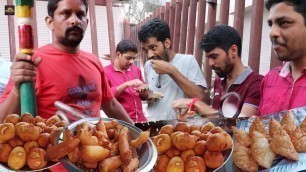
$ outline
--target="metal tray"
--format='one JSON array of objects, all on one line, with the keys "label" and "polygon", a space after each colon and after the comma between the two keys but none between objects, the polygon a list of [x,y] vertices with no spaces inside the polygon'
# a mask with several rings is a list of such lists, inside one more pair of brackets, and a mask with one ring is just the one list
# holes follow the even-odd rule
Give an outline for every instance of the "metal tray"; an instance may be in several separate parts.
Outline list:
[{"label": "metal tray", "polygon": [[[272,167],[269,169],[261,169],[261,172],[292,172],[299,171],[305,169],[306,169],[306,153],[299,153],[299,161],[295,162],[288,159],[287,158],[279,157],[278,156],[276,160],[274,160]],[[306,105],[305,107],[295,108],[296,109],[291,109],[292,112],[295,117],[295,124],[298,125],[303,121],[306,116]],[[267,129],[268,129],[269,122],[272,117],[278,121],[282,120],[283,115],[288,111],[283,111],[281,112],[265,116],[259,117],[262,121]],[[246,120],[241,120],[237,121],[237,127],[244,130],[248,132],[250,126],[255,118],[256,117],[252,117]]]},{"label": "metal tray", "polygon": [[[147,139],[149,140],[141,146],[142,147],[137,148],[137,153],[139,157],[139,167],[136,171],[143,172],[148,172],[152,170],[154,166],[158,156],[156,148],[153,143],[151,139]],[[118,121],[120,124],[129,128],[129,133],[131,138],[134,139],[138,137],[138,136],[142,131],[142,130],[126,122],[119,120]],[[68,130],[69,129],[74,132],[74,129],[77,125],[87,121],[93,124],[95,124],[99,121],[100,117],[96,117],[98,118],[85,118],[77,121],[68,126]],[[85,171],[79,168],[74,164],[69,161],[68,158],[62,158],[60,162],[66,167],[68,171]],[[105,121],[111,121],[114,119],[112,118],[102,118],[104,122]]]}]

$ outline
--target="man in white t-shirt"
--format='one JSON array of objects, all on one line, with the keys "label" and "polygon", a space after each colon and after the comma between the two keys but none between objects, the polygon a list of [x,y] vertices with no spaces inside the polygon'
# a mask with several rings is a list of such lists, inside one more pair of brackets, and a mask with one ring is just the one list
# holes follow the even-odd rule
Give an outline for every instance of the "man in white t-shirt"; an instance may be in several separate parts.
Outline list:
[{"label": "man in white t-shirt", "polygon": [[167,120],[176,118],[171,106],[173,101],[179,98],[197,98],[204,101],[204,93],[207,86],[200,68],[194,56],[182,54],[176,54],[171,48],[171,43],[170,30],[168,24],[163,20],[155,18],[155,19],[149,21],[142,26],[138,33],[138,37],[141,43],[143,51],[148,55],[149,61],[147,61],[144,67],[145,74],[145,78],[151,92],[157,92],[163,95],[164,97],[155,101],[154,96],[149,93],[147,112],[149,114],[148,121],[157,120]]},{"label": "man in white t-shirt", "polygon": [[5,89],[10,76],[10,68],[12,63],[9,61],[7,61],[0,57],[0,98],[1,96],[4,91],[4,89]]}]

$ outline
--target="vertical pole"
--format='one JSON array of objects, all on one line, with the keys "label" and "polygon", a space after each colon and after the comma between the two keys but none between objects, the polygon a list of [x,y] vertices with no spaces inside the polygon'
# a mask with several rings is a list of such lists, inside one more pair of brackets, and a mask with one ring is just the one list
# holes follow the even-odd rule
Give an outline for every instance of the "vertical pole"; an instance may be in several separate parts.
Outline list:
[{"label": "vertical pole", "polygon": [[[215,26],[216,22],[216,12],[217,0],[210,0],[208,3],[208,18],[207,27],[207,31],[211,29],[211,28]],[[211,86],[212,80],[211,82],[212,76],[212,71],[207,58],[205,58],[205,77],[207,84],[208,88],[207,89],[205,101],[208,104],[210,104],[210,96]]]},{"label": "vertical pole", "polygon": [[91,28],[91,33],[92,49],[92,53],[96,55],[98,57],[99,57],[98,48],[98,39],[96,23],[95,5],[95,1],[88,1],[89,5],[89,11],[90,19],[90,23],[89,21]]},{"label": "vertical pole", "polygon": [[244,18],[245,4],[245,0],[235,0],[235,4],[234,21],[234,27],[238,32],[240,34],[242,41],[243,39],[243,34]]},{"label": "vertical pole", "polygon": [[188,11],[190,3],[190,0],[185,0],[183,1],[182,16],[182,20],[180,33],[181,35],[180,40],[180,44],[179,53],[184,54],[186,50],[186,43],[187,33],[188,17]]},{"label": "vertical pole", "polygon": [[124,28],[124,39],[131,39],[131,29],[130,22],[128,18],[125,18],[123,22],[124,26],[123,24]]},{"label": "vertical pole", "polygon": [[248,63],[254,72],[259,73],[260,61],[261,40],[262,36],[262,32],[263,14],[264,4],[264,0],[253,0],[252,7],[252,15],[251,24],[250,43],[249,58]]},{"label": "vertical pole", "polygon": [[[15,35],[15,31],[14,16],[10,15],[8,17],[8,21],[9,37],[10,53],[10,61],[14,61],[13,60],[16,54],[16,50]],[[13,0],[7,0],[7,4],[9,5],[13,5]]]},{"label": "vertical pole", "polygon": [[165,20],[168,24],[169,25],[170,25],[170,21],[169,23],[170,17],[170,2],[168,2],[166,3],[165,14]]},{"label": "vertical pole", "polygon": [[176,4],[175,20],[174,27],[174,34],[173,32],[174,37],[172,42],[174,52],[177,53],[179,49],[180,34],[181,20],[182,3],[182,0],[178,0]]},{"label": "vertical pole", "polygon": [[109,40],[110,51],[110,55],[112,59],[113,61],[115,57],[115,43],[114,26],[113,14],[112,7],[112,0],[106,0],[107,17],[108,26]]},{"label": "vertical pole", "polygon": [[171,40],[174,40],[174,26],[175,16],[176,0],[171,0],[170,15],[169,24],[170,22],[169,26],[170,28]]},{"label": "vertical pole", "polygon": [[220,18],[220,23],[223,24],[224,24],[228,25],[229,15],[230,0],[222,0],[221,3]]},{"label": "vertical pole", "polygon": [[189,24],[188,25],[187,42],[187,54],[193,54],[194,48],[195,31],[195,25],[196,19],[195,21],[196,16],[197,2],[197,0],[190,0],[189,19],[188,17]]},{"label": "vertical pole", "polygon": [[200,43],[202,38],[204,34],[204,28],[205,23],[202,21],[205,21],[206,7],[206,0],[199,0],[198,5],[197,23],[196,38],[195,55],[195,57],[200,67],[202,67],[203,51],[200,49],[199,44]]}]

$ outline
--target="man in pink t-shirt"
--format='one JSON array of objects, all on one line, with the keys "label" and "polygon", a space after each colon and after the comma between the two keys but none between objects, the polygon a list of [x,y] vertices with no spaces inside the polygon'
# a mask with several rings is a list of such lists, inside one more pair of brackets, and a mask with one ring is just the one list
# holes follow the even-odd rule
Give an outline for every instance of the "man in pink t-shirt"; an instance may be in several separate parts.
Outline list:
[{"label": "man in pink t-shirt", "polygon": [[305,42],[306,34],[306,15],[305,17],[306,9],[306,0],[295,1],[283,0],[284,1],[268,0],[266,3],[266,7],[269,12],[268,23],[270,27],[270,37],[273,47],[278,59],[285,62],[282,66],[272,69],[264,78],[261,85],[261,100],[258,113],[257,115],[261,116],[271,114],[290,109],[306,106],[306,100],[305,102],[306,92],[306,40]]},{"label": "man in pink t-shirt", "polygon": [[136,57],[138,51],[136,45],[132,41],[128,40],[123,40],[118,43],[116,50],[116,56],[114,60],[110,65],[105,67],[105,73],[107,77],[107,80],[110,86],[113,93],[118,101],[125,109],[131,118],[135,122],[143,122],[147,121],[142,108],[142,103],[141,99],[145,100],[147,92],[145,89],[148,88],[146,84],[145,85],[142,77],[140,69],[134,65],[134,61]]},{"label": "man in pink t-shirt", "polygon": [[[11,70],[11,78],[5,91],[0,101],[0,123],[4,120],[7,115],[12,114],[20,114],[20,83],[28,81],[35,81],[35,85],[37,100],[37,106],[38,114],[44,118],[48,118],[56,113],[56,109],[53,104],[58,100],[76,108],[90,117],[100,116],[100,109],[101,107],[108,116],[126,121],[132,123],[134,123],[120,104],[114,97],[107,83],[103,67],[96,56],[80,50],[79,45],[82,40],[88,24],[87,14],[88,8],[87,0],[60,0],[62,1],[49,0],[48,5],[48,15],[46,18],[46,24],[53,33],[54,38],[52,43],[34,51],[33,57],[23,54],[18,54],[15,58]],[[78,120],[70,116],[67,117],[72,121]],[[25,62],[25,60],[33,62],[31,63]]]}]

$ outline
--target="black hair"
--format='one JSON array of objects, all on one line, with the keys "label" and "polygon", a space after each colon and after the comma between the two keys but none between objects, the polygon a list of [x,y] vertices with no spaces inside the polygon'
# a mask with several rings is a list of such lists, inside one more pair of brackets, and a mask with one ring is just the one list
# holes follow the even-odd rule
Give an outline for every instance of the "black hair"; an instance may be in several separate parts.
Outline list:
[{"label": "black hair", "polygon": [[268,0],[265,2],[265,6],[268,11],[269,11],[272,6],[278,3],[279,3],[283,2],[291,6],[293,6],[294,10],[298,13],[300,13],[304,18],[305,24],[306,22],[306,0]]},{"label": "black hair", "polygon": [[[47,7],[48,13],[49,16],[54,17],[54,13],[55,11],[58,7],[58,2],[63,1],[61,0],[49,0],[48,3]],[[82,0],[82,3],[85,5],[86,9],[86,15],[88,11],[88,4],[87,0]]]},{"label": "black hair", "polygon": [[138,51],[137,47],[133,41],[129,40],[124,40],[120,41],[117,45],[116,50],[116,52],[120,52],[122,54],[127,53],[129,51],[137,53]]},{"label": "black hair", "polygon": [[165,21],[158,18],[155,18],[145,23],[141,28],[138,33],[138,38],[140,41],[141,42],[145,42],[151,37],[156,37],[158,41],[164,42],[167,38],[171,39],[169,26],[168,25]]},{"label": "black hair", "polygon": [[219,48],[223,50],[227,53],[228,53],[228,51],[232,45],[236,45],[238,48],[238,55],[241,59],[241,51],[242,43],[241,38],[238,32],[232,27],[225,25],[219,25],[214,27],[205,34],[200,43],[200,47],[206,52],[208,52],[216,48]]}]

